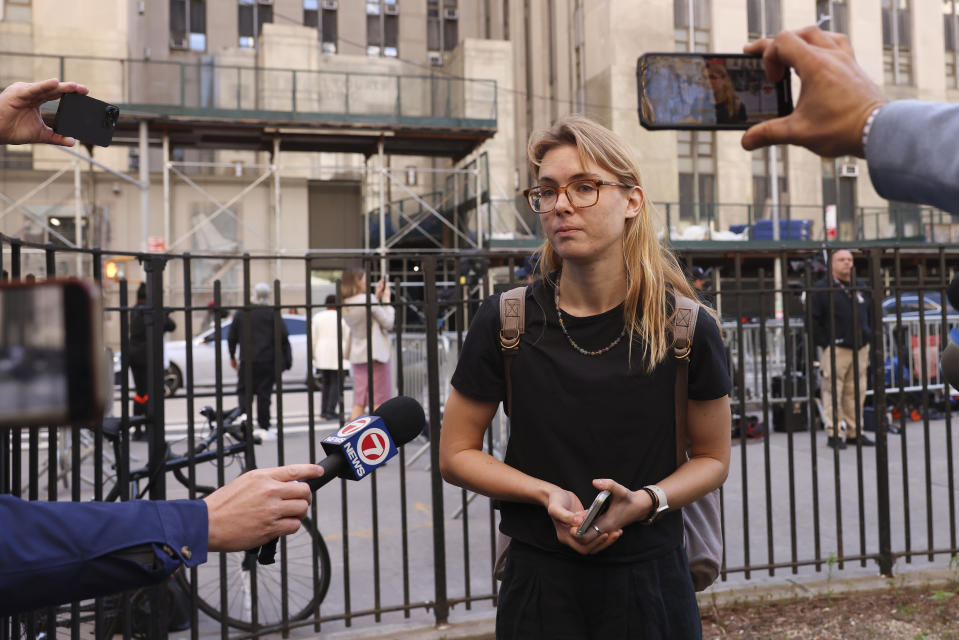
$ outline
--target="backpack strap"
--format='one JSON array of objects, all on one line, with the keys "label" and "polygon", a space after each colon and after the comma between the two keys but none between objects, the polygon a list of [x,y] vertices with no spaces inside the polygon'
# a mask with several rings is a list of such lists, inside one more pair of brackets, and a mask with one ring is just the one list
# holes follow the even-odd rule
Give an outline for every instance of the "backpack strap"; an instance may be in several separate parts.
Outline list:
[{"label": "backpack strap", "polygon": [[688,437],[687,428],[688,378],[689,358],[699,310],[699,303],[689,297],[676,295],[675,300],[675,312],[673,326],[674,343],[673,347],[676,360],[676,372],[674,397],[675,401],[675,430],[677,467],[687,460]]},{"label": "backpack strap", "polygon": [[518,354],[521,336],[525,328],[525,301],[527,286],[519,286],[502,293],[499,302],[500,318],[499,342],[503,356],[506,388],[506,404],[505,408],[507,417],[511,414],[512,402],[511,368],[512,359]]}]

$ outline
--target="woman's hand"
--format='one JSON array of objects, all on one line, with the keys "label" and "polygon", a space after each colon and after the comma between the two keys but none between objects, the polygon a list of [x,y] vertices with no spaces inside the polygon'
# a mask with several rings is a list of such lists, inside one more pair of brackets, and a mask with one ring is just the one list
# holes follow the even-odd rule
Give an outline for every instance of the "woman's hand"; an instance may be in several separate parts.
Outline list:
[{"label": "woman's hand", "polygon": [[375,289],[375,296],[378,301],[389,304],[391,300],[390,290],[385,279],[380,279],[377,283]]},{"label": "woman's hand", "polygon": [[[602,550],[621,536],[624,528],[629,525],[647,517],[652,506],[652,500],[644,490],[631,491],[624,486],[610,479],[595,479],[592,484],[598,491],[609,490],[611,495],[608,500],[609,505],[605,512],[593,522],[605,535],[608,531],[614,539],[608,543],[597,548],[593,553]],[[579,518],[576,524],[582,523],[583,518]],[[582,539],[586,539],[588,532]]]},{"label": "woman's hand", "polygon": [[607,547],[622,535],[622,531],[610,533],[605,532],[598,534],[592,529],[580,538],[573,535],[580,523],[584,520],[586,512],[577,496],[570,491],[554,488],[548,495],[547,511],[552,519],[556,531],[557,539],[579,553],[584,555],[593,554]]}]

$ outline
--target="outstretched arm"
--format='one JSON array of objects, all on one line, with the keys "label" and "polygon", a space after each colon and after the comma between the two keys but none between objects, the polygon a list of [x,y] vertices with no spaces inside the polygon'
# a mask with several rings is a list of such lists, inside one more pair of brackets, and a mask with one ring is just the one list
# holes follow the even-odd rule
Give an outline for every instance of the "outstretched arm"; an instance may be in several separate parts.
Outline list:
[{"label": "outstretched arm", "polygon": [[88,87],[72,82],[60,82],[56,77],[42,82],[30,83],[18,82],[10,85],[0,93],[0,143],[11,144],[45,143],[66,146],[74,146],[75,139],[57,134],[45,124],[39,109],[44,103],[58,99],[65,93],[75,92],[85,95],[89,92]]}]

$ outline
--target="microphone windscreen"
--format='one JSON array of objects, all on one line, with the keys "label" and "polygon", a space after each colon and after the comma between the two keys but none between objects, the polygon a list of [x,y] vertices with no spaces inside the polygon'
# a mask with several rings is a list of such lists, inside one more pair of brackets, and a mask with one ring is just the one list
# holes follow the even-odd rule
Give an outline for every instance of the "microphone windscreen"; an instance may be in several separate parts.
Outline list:
[{"label": "microphone windscreen", "polygon": [[419,402],[407,396],[398,396],[388,400],[378,407],[372,414],[381,418],[396,446],[399,447],[413,440],[422,430],[426,422],[425,412]]},{"label": "microphone windscreen", "polygon": [[959,345],[950,340],[947,346],[941,355],[940,365],[944,379],[955,389],[959,389]]},{"label": "microphone windscreen", "polygon": [[959,310],[959,274],[957,274],[948,286],[946,294],[949,302],[955,310]]}]

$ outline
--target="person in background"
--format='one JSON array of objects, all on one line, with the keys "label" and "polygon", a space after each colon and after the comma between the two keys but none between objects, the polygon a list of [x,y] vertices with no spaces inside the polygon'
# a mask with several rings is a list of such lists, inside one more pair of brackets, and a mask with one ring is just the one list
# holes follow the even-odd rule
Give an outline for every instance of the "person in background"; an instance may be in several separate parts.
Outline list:
[{"label": "person in background", "polygon": [[[388,334],[394,327],[395,311],[391,304],[391,292],[384,278],[377,282],[372,299],[367,291],[367,278],[365,270],[356,268],[345,271],[341,290],[344,297],[342,315],[350,330],[349,359],[352,366],[353,392],[353,405],[350,416],[351,420],[362,415],[369,402],[370,364],[372,368],[373,399],[369,409],[373,410],[392,396],[392,379],[390,367],[391,346]],[[368,308],[372,324],[368,327],[367,316]],[[368,345],[367,328],[373,338]]]},{"label": "person in background", "polygon": [[[315,314],[312,320],[312,351],[315,374],[320,377],[321,389],[321,417],[326,420],[333,420],[339,417],[339,412],[342,372],[344,368],[344,360],[349,362],[350,330],[345,321],[341,317],[339,331],[337,325],[336,296],[331,294],[325,298],[326,308]],[[337,344],[337,335],[341,335],[341,343]]]},{"label": "person in background", "polygon": [[[238,371],[237,391],[239,404],[249,416],[253,406],[247,406],[246,367],[250,366],[252,380],[250,392],[256,396],[258,430],[254,433],[265,440],[273,440],[277,437],[270,429],[270,413],[271,397],[276,379],[275,373],[276,343],[274,327],[274,309],[268,306],[270,298],[270,286],[262,281],[254,287],[255,301],[247,317],[247,311],[240,309],[234,315],[228,334],[228,345],[231,367]],[[283,371],[289,370],[292,366],[292,352],[286,325],[280,321],[280,343]],[[238,365],[236,354],[238,345],[240,360]],[[248,328],[249,338],[244,334]],[[247,351],[247,339],[249,339],[249,350]]]},{"label": "person in background", "polygon": [[[811,311],[813,322],[813,340],[820,350],[819,358],[822,381],[821,396],[828,445],[836,449],[845,449],[847,443],[873,447],[875,442],[859,431],[862,421],[862,411],[867,389],[867,372],[872,331],[870,308],[871,302],[863,280],[852,281],[853,257],[849,250],[841,249],[832,253],[830,275],[816,282],[811,297]],[[834,392],[838,412],[833,414]]]},{"label": "person in background", "polygon": [[[128,360],[135,387],[133,416],[146,416],[149,398],[148,377],[148,368],[147,363],[148,355],[146,317],[151,310],[147,305],[147,295],[145,282],[141,282],[138,286],[136,294],[136,305],[131,312],[129,330],[129,351]],[[169,314],[164,314],[163,333],[172,332],[177,326]],[[138,424],[131,437],[135,440],[144,440],[147,436],[147,429]]]}]

